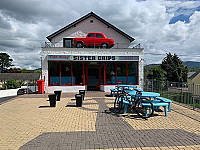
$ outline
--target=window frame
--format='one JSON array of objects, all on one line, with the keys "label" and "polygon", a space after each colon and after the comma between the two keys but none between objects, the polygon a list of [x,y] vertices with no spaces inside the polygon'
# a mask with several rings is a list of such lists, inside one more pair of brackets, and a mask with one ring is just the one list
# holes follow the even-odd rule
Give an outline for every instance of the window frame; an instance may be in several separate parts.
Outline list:
[{"label": "window frame", "polygon": [[[83,66],[82,70],[83,68],[82,76],[83,74],[83,80],[82,85],[73,85],[73,61],[67,61],[71,63],[71,69],[70,67],[71,71],[71,85],[61,85],[62,82],[61,81],[62,74],[61,73],[61,68],[62,70],[61,66],[61,62],[64,62],[62,61],[52,60],[48,60],[48,86],[85,86],[85,81],[84,76],[85,78],[85,73],[84,69],[85,67],[85,63],[82,61],[76,61],[82,63],[82,68]],[[50,85],[50,73],[49,68],[50,70],[50,66],[49,62],[58,62],[59,64],[59,85]]]}]

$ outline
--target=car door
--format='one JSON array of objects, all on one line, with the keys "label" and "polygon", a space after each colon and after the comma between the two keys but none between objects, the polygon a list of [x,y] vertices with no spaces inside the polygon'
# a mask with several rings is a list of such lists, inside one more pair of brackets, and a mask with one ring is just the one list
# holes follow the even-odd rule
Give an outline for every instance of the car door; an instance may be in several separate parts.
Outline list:
[{"label": "car door", "polygon": [[104,39],[102,35],[98,33],[96,35],[95,42],[97,46],[101,46],[101,45],[104,41]]},{"label": "car door", "polygon": [[93,33],[89,33],[91,34],[88,34],[87,38],[85,40],[85,45],[88,46],[94,46],[95,40],[95,34]]}]

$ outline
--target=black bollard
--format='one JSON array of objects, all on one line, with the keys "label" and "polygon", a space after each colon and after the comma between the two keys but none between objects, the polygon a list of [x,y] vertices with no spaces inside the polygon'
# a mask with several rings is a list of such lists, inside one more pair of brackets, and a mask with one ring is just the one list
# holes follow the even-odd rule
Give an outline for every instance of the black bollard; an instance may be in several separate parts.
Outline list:
[{"label": "black bollard", "polygon": [[59,101],[60,101],[61,93],[63,91],[54,91],[54,92],[56,96],[56,100]]},{"label": "black bollard", "polygon": [[77,94],[75,95],[76,99],[76,106],[78,107],[82,107],[83,95],[81,94]]},{"label": "black bollard", "polygon": [[50,105],[50,107],[55,107],[56,105],[56,95],[54,94],[50,94],[49,96],[48,94]]},{"label": "black bollard", "polygon": [[82,94],[83,95],[83,99],[84,101],[85,94],[85,90],[79,90],[79,94]]}]

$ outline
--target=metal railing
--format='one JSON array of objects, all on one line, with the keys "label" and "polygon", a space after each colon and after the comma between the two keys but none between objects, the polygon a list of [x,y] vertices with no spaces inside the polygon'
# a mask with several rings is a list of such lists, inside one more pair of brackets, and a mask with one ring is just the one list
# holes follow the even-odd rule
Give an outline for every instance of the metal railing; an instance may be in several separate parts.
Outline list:
[{"label": "metal railing", "polygon": [[200,109],[200,84],[192,84],[176,82],[162,81],[155,80],[151,80],[147,79],[144,83],[144,90],[147,91],[151,91],[160,93],[162,97],[168,98],[174,101],[185,104],[189,106],[193,107],[193,109]]},{"label": "metal railing", "polygon": [[[16,86],[15,88],[13,84],[13,87],[11,86],[8,87],[6,83],[7,81],[7,80],[3,82],[0,83],[0,90],[5,90],[17,88],[25,88],[29,89],[33,92],[36,93],[38,91],[38,87],[37,82],[38,79],[34,79],[36,80],[12,80],[15,81],[15,86]],[[29,95],[29,91],[27,91],[28,93]]]},{"label": "metal railing", "polygon": [[[49,48],[76,48],[73,44],[69,47],[65,47],[63,42],[45,42],[45,45],[42,47]],[[140,48],[140,44],[139,44],[135,46],[130,47],[130,44],[128,43],[115,43],[113,47],[111,48],[121,49],[122,48],[126,48],[139,49]],[[94,45],[89,47],[90,48],[102,48],[98,46],[99,47],[95,46],[95,42]]]}]

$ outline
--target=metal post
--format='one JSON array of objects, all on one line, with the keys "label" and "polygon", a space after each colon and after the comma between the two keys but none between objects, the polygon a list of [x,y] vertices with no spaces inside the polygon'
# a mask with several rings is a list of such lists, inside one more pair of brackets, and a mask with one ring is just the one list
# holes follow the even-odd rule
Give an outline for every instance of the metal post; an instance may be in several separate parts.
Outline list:
[{"label": "metal post", "polygon": [[167,96],[169,99],[169,84],[167,80],[167,90],[168,94],[167,92]]},{"label": "metal post", "polygon": [[27,84],[27,94],[29,94],[28,85],[28,81]]},{"label": "metal post", "polygon": [[187,90],[188,97],[187,95],[188,99],[188,104],[190,104],[190,95],[189,97],[190,93],[189,95],[190,91],[190,85],[188,83],[187,88],[188,86],[188,92]]},{"label": "metal post", "polygon": [[181,83],[181,87],[180,85],[181,89],[181,101],[184,105],[184,102],[182,90],[183,87]]},{"label": "metal post", "polygon": [[34,81],[35,91],[36,93],[36,80],[34,78]]},{"label": "metal post", "polygon": [[195,86],[193,82],[193,91],[192,95],[193,107],[193,111],[195,109],[195,105],[194,92],[194,86]]},{"label": "metal post", "polygon": [[200,108],[200,98],[199,100],[199,110]]}]

